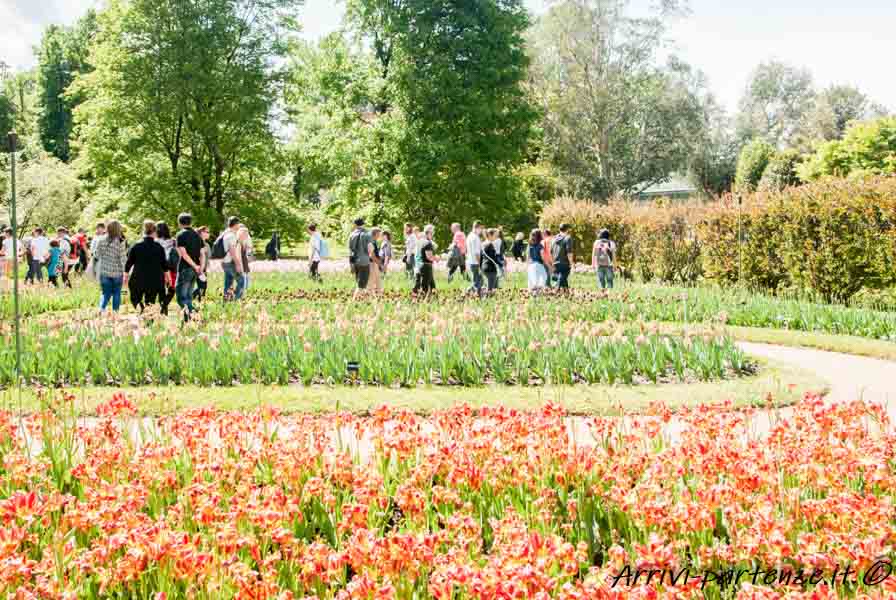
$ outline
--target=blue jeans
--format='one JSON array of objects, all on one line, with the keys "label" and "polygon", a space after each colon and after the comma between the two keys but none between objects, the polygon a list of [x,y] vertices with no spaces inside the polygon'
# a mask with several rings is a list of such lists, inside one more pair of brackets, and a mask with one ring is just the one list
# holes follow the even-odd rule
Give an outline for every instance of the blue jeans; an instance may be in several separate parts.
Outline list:
[{"label": "blue jeans", "polygon": [[243,294],[245,283],[245,279],[242,274],[238,273],[233,263],[223,263],[224,279],[224,295],[227,300],[231,289],[235,285],[235,289],[232,298],[234,300],[240,300]]},{"label": "blue jeans", "polygon": [[569,289],[569,284],[568,282],[571,270],[571,265],[564,263],[558,263],[554,266],[558,282],[557,287],[560,289]]},{"label": "blue jeans", "polygon": [[193,293],[197,280],[197,274],[192,268],[187,270],[179,271],[175,286],[175,292],[178,304],[184,312],[185,320],[189,320],[189,316],[193,311]]},{"label": "blue jeans", "polygon": [[597,272],[598,285],[602,289],[612,289],[614,286],[614,272],[613,267],[609,267],[599,266]]},{"label": "blue jeans", "polygon": [[100,281],[102,296],[100,307],[100,311],[105,311],[111,299],[112,305],[112,310],[116,312],[120,309],[123,277],[117,277],[101,276]]},{"label": "blue jeans", "polygon": [[472,284],[468,291],[474,291],[480,296],[482,295],[482,291],[483,283],[482,277],[481,270],[479,265],[467,265],[469,270],[472,275]]}]

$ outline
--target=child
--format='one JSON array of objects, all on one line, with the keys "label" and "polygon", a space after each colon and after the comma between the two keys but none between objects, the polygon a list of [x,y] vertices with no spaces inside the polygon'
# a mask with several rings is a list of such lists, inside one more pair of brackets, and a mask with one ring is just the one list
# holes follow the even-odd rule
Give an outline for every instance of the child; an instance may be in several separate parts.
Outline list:
[{"label": "child", "polygon": [[50,242],[49,259],[47,264],[48,278],[49,283],[59,288],[58,277],[60,269],[61,251],[59,240],[55,239]]}]

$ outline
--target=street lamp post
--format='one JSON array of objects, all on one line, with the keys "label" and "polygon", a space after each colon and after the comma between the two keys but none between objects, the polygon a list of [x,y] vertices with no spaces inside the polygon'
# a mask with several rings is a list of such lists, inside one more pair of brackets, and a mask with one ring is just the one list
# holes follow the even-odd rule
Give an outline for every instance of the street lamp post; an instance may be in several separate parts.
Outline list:
[{"label": "street lamp post", "polygon": [[18,141],[17,133],[13,131],[8,133],[7,144],[10,155],[11,173],[11,220],[12,238],[13,266],[13,290],[14,324],[16,348],[16,380],[18,386],[21,382],[21,346],[20,323],[19,295],[18,242],[16,195],[16,156]]}]

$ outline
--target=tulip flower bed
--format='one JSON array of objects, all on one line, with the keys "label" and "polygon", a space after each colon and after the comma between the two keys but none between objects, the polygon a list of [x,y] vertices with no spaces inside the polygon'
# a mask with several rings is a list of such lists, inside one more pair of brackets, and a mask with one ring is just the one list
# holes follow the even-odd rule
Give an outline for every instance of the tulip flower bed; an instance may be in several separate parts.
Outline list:
[{"label": "tulip flower bed", "polygon": [[[532,301],[529,310],[491,300],[478,305],[460,302],[385,302],[376,307],[366,302],[292,302],[280,299],[276,302],[208,307],[202,318],[184,328],[177,320],[127,317],[118,320],[72,315],[29,320],[24,338],[23,375],[28,382],[46,385],[93,385],[194,384],[204,386],[242,384],[341,384],[353,381],[386,386],[511,384],[640,383],[710,381],[753,373],[754,365],[722,331],[702,327],[682,336],[662,335],[657,327],[636,323],[581,321],[569,300],[562,303]],[[0,348],[0,383],[8,385],[15,380],[12,342]],[[346,364],[358,363],[357,374],[347,372]],[[11,342],[9,327],[3,337]]]},{"label": "tulip flower bed", "polygon": [[[868,579],[873,564],[893,559],[896,437],[882,408],[861,402],[829,406],[809,397],[757,441],[745,416],[724,406],[703,407],[672,416],[660,406],[646,417],[570,419],[552,404],[532,413],[461,407],[425,418],[381,408],[372,417],[280,415],[270,410],[235,415],[204,408],[148,423],[132,421],[135,405],[117,393],[92,421],[75,421],[64,403],[25,418],[20,430],[14,417],[0,413],[0,595],[13,598],[146,598],[155,600],[252,598],[384,600],[710,598],[776,599],[889,598],[896,594],[896,577]],[[825,573],[825,583],[757,579],[749,573],[774,569]],[[662,427],[673,417],[681,424],[680,440],[670,444]],[[647,581],[648,570],[679,573],[687,568],[690,577]],[[748,573],[724,584],[722,573]],[[642,572],[637,582],[625,574]]]}]

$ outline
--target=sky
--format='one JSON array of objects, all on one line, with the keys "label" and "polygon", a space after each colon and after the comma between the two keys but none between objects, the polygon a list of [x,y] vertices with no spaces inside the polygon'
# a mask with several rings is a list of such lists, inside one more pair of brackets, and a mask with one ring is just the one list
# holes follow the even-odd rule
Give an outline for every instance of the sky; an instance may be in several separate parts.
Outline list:
[{"label": "sky", "polygon": [[[674,53],[707,74],[710,88],[730,110],[734,110],[752,71],[761,61],[774,58],[811,70],[818,87],[839,83],[855,85],[876,101],[896,111],[896,78],[891,67],[896,54],[896,35],[892,32],[896,17],[896,0],[691,0],[691,16],[674,21],[668,35],[674,42]],[[102,0],[0,0],[0,60],[20,69],[35,64],[33,49],[48,23],[71,24],[91,6],[97,6]],[[344,5],[336,0],[306,0],[303,19],[304,35],[312,39],[338,29]],[[525,0],[530,9],[537,13],[544,10],[545,0]],[[633,0],[635,5],[644,5],[649,0]]]}]

